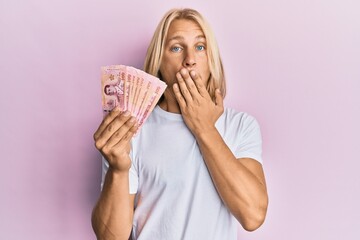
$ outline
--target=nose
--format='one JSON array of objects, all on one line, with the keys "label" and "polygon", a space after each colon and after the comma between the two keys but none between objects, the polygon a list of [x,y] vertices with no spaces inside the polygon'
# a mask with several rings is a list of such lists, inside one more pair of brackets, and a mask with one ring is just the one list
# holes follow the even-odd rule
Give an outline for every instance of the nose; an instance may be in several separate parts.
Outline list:
[{"label": "nose", "polygon": [[196,61],[194,52],[191,50],[187,50],[186,53],[183,63],[183,67],[184,67],[190,70],[196,66]]}]

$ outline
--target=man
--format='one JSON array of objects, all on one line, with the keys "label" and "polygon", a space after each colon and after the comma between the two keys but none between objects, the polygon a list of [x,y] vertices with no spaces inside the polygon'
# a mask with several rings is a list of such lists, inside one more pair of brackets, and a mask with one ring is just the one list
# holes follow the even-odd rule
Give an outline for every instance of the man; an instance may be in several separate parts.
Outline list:
[{"label": "man", "polygon": [[158,77],[167,83],[168,88],[137,136],[132,138],[137,129],[135,119],[127,112],[121,113],[115,109],[105,118],[94,135],[96,146],[105,158],[103,170],[103,188],[98,202],[94,209],[92,219],[93,227],[98,239],[222,239],[237,239],[237,220],[248,232],[257,229],[265,219],[268,201],[265,179],[261,162],[261,137],[259,127],[255,119],[247,114],[224,108],[223,101],[225,94],[225,81],[221,59],[214,37],[208,25],[197,11],[190,9],[174,9],[167,13],[158,26],[149,47],[145,63],[145,71]]},{"label": "man", "polygon": [[115,106],[120,104],[123,103],[124,99],[123,83],[120,80],[119,83],[114,85],[107,84],[104,88],[104,93],[107,95],[117,97],[114,99],[108,99],[106,103],[106,107],[105,111],[108,112],[110,112]]}]

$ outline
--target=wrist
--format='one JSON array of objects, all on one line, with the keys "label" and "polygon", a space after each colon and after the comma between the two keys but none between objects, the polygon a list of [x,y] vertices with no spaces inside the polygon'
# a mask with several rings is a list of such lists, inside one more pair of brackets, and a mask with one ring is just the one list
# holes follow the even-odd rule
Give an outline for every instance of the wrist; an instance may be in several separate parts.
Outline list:
[{"label": "wrist", "polygon": [[119,173],[128,172],[131,167],[131,159],[129,155],[130,154],[125,153],[121,155],[112,156],[108,158],[104,158],[108,161],[109,165],[109,168],[107,169],[117,174]]},{"label": "wrist", "polygon": [[119,169],[109,166],[108,173],[113,176],[116,177],[120,177],[127,176],[129,173],[130,167],[125,169]]},{"label": "wrist", "polygon": [[199,141],[200,139],[200,141],[208,139],[212,139],[214,135],[219,134],[218,131],[215,126],[211,126],[202,129],[198,129],[194,131],[195,138]]}]

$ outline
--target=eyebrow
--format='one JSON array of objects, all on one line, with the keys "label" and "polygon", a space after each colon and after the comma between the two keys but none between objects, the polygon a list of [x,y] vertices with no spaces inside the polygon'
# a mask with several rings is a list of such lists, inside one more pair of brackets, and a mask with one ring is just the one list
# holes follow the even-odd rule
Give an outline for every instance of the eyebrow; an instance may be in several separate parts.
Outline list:
[{"label": "eyebrow", "polygon": [[[172,41],[173,40],[183,40],[184,38],[184,37],[177,35],[173,37],[169,39],[168,38],[168,42]],[[206,40],[205,36],[203,35],[199,35],[194,38],[199,39],[205,39]]]}]

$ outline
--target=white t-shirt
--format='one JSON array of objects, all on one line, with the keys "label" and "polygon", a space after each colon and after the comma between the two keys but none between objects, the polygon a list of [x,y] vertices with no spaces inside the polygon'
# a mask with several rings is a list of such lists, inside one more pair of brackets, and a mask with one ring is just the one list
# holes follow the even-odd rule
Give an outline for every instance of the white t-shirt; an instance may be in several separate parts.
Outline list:
[{"label": "white t-shirt", "polygon": [[[203,240],[236,240],[238,223],[223,203],[215,188],[201,154],[195,138],[185,124],[181,115],[167,112],[156,106],[154,110],[136,137],[133,138],[131,154],[132,164],[129,175],[130,181],[130,193],[136,194],[132,238],[140,240],[192,240],[196,239]],[[262,162],[261,154],[262,144],[259,126],[255,118],[245,113],[238,113],[231,109],[226,109],[216,123],[216,127],[226,143],[237,159],[247,157]],[[103,180],[107,169],[107,161],[103,163]]]}]

